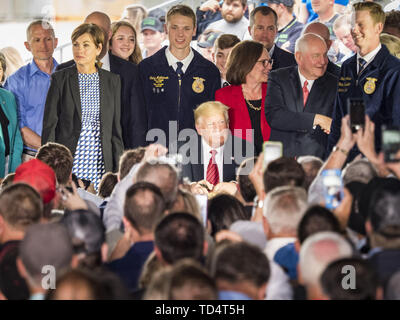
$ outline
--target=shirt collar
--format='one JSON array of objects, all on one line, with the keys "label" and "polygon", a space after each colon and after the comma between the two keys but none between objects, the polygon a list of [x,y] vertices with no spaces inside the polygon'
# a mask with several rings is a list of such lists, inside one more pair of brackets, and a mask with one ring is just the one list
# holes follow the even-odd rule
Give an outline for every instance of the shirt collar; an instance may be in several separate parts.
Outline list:
[{"label": "shirt collar", "polygon": [[[45,73],[39,69],[41,68],[39,68],[33,58],[32,61],[29,65],[29,76],[32,77],[36,72],[40,72]],[[52,73],[54,73],[58,65],[57,61],[53,58],[52,57],[53,61],[53,66]]]},{"label": "shirt collar", "polygon": [[179,62],[179,61],[183,63],[182,70],[183,72],[187,72],[186,71],[194,56],[194,54],[192,49],[190,46],[190,52],[188,56],[182,60],[177,59],[171,52],[169,49],[169,47],[168,46],[165,52],[168,64],[170,66],[176,71],[177,67],[177,62]]},{"label": "shirt collar", "polygon": [[212,150],[216,150],[217,152],[217,156],[221,155],[223,153],[223,149],[224,145],[223,145],[218,148],[211,148],[208,144],[203,137],[201,138],[202,144],[203,149],[205,153],[206,154],[210,154],[211,149]]},{"label": "shirt collar", "polygon": [[308,83],[307,87],[309,91],[310,91],[315,80],[309,80],[304,77],[301,73],[299,69],[298,68],[298,73],[300,78],[301,86],[302,88],[304,85],[304,83],[307,79]]},{"label": "shirt collar", "polygon": [[275,45],[274,43],[272,47],[269,51],[269,54],[272,59],[273,52],[274,54]]},{"label": "shirt collar", "polygon": [[109,52],[107,51],[105,56],[100,60],[102,64],[102,69],[109,71],[110,71],[110,61]]},{"label": "shirt collar", "polygon": [[357,61],[358,59],[359,58],[363,58],[367,63],[368,64],[373,60],[381,48],[383,46],[379,43],[378,47],[370,52],[364,56],[362,57],[358,51],[357,56]]}]

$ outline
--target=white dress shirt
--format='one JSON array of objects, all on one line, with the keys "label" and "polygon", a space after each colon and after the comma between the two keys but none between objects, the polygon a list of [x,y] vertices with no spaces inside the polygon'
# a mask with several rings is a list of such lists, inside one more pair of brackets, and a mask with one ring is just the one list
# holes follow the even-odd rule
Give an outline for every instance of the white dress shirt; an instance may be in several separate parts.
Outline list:
[{"label": "white dress shirt", "polygon": [[310,94],[311,90],[311,89],[315,80],[309,80],[301,74],[300,70],[298,70],[299,75],[300,79],[301,87],[302,89],[304,85],[304,82],[307,80],[308,81],[307,88]]},{"label": "white dress shirt", "polygon": [[165,51],[165,54],[167,59],[168,65],[173,67],[173,68],[176,72],[177,66],[177,62],[179,62],[179,61],[183,63],[182,69],[183,73],[185,73],[192,60],[194,56],[193,50],[190,47],[190,52],[188,56],[182,60],[177,59],[171,52],[168,47]]},{"label": "white dress shirt", "polygon": [[[204,179],[206,179],[207,175],[207,168],[210,160],[212,156],[210,152],[213,148],[211,148],[203,138],[201,138],[204,166],[203,173],[204,171]],[[223,145],[218,148],[217,148],[213,149],[216,150],[217,152],[215,156],[215,160],[218,168],[219,178],[219,182],[223,182],[223,151],[224,145]]]},{"label": "white dress shirt", "polygon": [[108,50],[106,54],[100,61],[102,64],[102,69],[109,71],[110,71],[110,60],[109,53]]},{"label": "white dress shirt", "polygon": [[373,50],[364,56],[361,56],[358,51],[357,56],[357,74],[360,72],[359,67],[358,59],[361,58],[365,60],[366,62],[364,69],[370,64],[375,57],[381,48],[382,47],[380,43],[377,48]]}]

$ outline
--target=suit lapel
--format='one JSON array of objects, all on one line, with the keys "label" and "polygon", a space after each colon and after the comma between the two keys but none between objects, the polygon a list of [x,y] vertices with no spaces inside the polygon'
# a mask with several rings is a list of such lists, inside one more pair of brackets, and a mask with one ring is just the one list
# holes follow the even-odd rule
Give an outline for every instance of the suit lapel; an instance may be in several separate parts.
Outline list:
[{"label": "suit lapel", "polygon": [[72,97],[79,116],[80,121],[82,121],[82,116],[81,105],[80,94],[79,83],[78,74],[77,70],[75,65],[75,67],[71,68],[69,79]]},{"label": "suit lapel", "polygon": [[291,84],[290,86],[292,91],[295,103],[295,107],[297,112],[303,112],[304,107],[303,102],[303,97],[302,88],[298,72],[298,67],[294,67],[292,72],[291,72],[289,76]]},{"label": "suit lapel", "polygon": [[324,98],[323,96],[326,92],[325,86],[326,78],[325,73],[323,76],[315,80],[309,95],[307,102],[306,101],[305,111],[312,112],[317,112],[319,108],[320,104],[324,102]]},{"label": "suit lapel", "polygon": [[231,134],[229,134],[227,140],[224,145],[223,154],[224,152],[223,159],[223,180],[221,181],[228,181],[232,179],[230,178],[235,176],[235,168],[234,159],[233,155],[235,154],[234,151],[234,147],[233,138]]},{"label": "suit lapel", "polygon": [[204,179],[207,177],[204,177],[204,165],[206,164],[203,164],[203,153],[201,136],[198,136],[197,155],[197,159],[196,163],[192,163],[192,168],[193,180],[195,181],[199,181]]},{"label": "suit lapel", "polygon": [[110,119],[108,119],[107,110],[106,111],[107,106],[112,105],[112,104],[109,100],[109,95],[106,94],[105,89],[107,86],[107,84],[105,84],[104,72],[105,72],[103,69],[99,68],[98,70],[99,76],[99,81],[100,101],[100,124],[104,124],[110,121]]}]

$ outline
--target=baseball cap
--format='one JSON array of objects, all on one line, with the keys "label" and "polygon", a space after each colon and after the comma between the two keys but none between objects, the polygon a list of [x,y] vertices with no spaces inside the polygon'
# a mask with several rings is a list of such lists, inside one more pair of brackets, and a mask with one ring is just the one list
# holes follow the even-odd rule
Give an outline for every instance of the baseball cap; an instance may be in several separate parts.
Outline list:
[{"label": "baseball cap", "polygon": [[144,19],[143,18],[141,25],[141,32],[142,32],[147,29],[160,32],[164,32],[163,25],[163,24],[158,18],[152,17],[148,17]]},{"label": "baseball cap", "polygon": [[287,7],[292,7],[294,4],[294,0],[267,0],[268,3],[282,4],[281,3]]},{"label": "baseball cap", "polygon": [[15,172],[13,183],[22,182],[26,183],[34,188],[41,196],[44,204],[48,203],[54,198],[56,190],[56,176],[52,168],[43,162],[37,159],[33,159],[20,165]]},{"label": "baseball cap", "polygon": [[196,44],[201,48],[208,48],[213,47],[214,44],[216,39],[217,39],[219,35],[224,34],[221,32],[211,32],[201,41]]}]

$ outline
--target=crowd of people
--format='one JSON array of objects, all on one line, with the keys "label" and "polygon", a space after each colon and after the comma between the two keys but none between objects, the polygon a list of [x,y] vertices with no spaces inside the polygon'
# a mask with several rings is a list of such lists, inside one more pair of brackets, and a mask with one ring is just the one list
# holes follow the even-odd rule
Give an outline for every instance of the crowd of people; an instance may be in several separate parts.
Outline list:
[{"label": "crowd of people", "polygon": [[[400,17],[400,6],[385,13],[382,6],[374,1],[295,0],[271,0],[259,5],[242,0],[206,1],[195,10],[185,5],[174,5],[166,12],[144,13],[140,23],[130,23],[128,19],[112,22],[105,12],[91,12],[71,34],[73,60],[59,64],[52,56],[58,44],[56,32],[49,21],[35,20],[28,24],[25,46],[33,60],[25,66],[13,48],[0,49],[0,59],[0,299],[19,300],[121,299],[170,300],[297,300],[336,299],[355,300],[400,299]],[[363,108],[356,127],[350,101],[361,103]],[[392,135],[384,140],[388,129]]]}]

